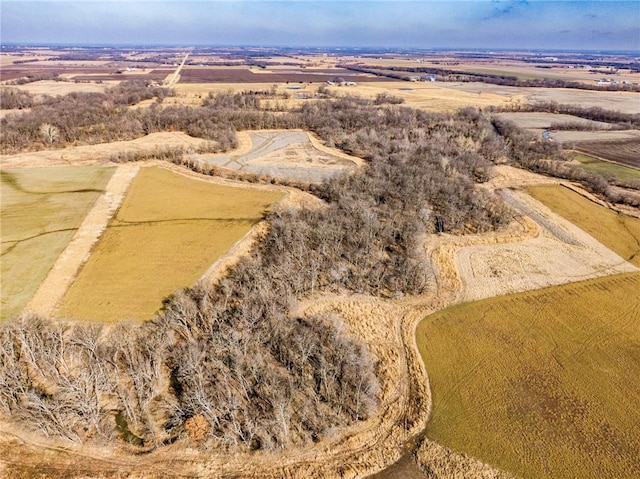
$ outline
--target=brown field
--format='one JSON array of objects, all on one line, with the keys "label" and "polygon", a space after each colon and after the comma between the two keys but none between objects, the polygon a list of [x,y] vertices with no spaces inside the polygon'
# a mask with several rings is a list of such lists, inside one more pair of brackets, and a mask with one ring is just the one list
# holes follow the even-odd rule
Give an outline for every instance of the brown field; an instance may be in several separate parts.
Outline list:
[{"label": "brown field", "polygon": [[596,131],[564,131],[559,130],[551,132],[551,139],[558,142],[563,143],[565,147],[574,148],[578,143],[589,142],[608,142],[640,141],[640,130],[618,130]]},{"label": "brown field", "polygon": [[640,448],[637,426],[640,422],[640,372],[637,359],[637,345],[640,340],[640,273],[631,273],[456,306],[426,318],[418,327],[417,341],[426,365],[433,394],[433,413],[427,427],[429,437],[457,451],[461,451],[522,477],[542,478],[563,477],[583,478],[604,477],[631,478],[640,475],[637,453]]},{"label": "brown field", "polygon": [[442,83],[436,82],[441,88],[477,94],[476,95],[494,94],[503,96],[516,102],[530,103],[552,101],[562,104],[575,104],[585,107],[599,107],[605,109],[619,111],[623,113],[636,114],[640,113],[640,93],[626,92],[615,92],[554,88],[515,87],[495,85],[484,83],[460,83],[452,82]]},{"label": "brown field", "polygon": [[564,63],[561,57],[558,62],[551,63],[541,63],[517,61],[512,61],[501,59],[480,59],[472,60],[447,56],[432,58],[428,57],[422,58],[388,58],[380,59],[368,58],[359,60],[368,65],[383,67],[428,68],[437,68],[462,72],[509,76],[513,76],[523,80],[543,78],[592,83],[602,78],[615,79],[619,81],[640,82],[640,74],[621,69],[614,75],[604,73],[604,68],[601,72],[596,68],[578,68],[574,66],[575,62]]},{"label": "brown field", "polygon": [[152,153],[159,148],[180,147],[186,149],[194,149],[203,144],[204,140],[192,137],[182,132],[158,132],[133,140],[119,141],[108,143],[81,146],[58,149],[21,153],[10,155],[0,155],[4,167],[24,168],[44,166],[85,165],[103,164],[108,163],[111,156],[120,153]]},{"label": "brown field", "polygon": [[0,203],[2,252],[1,267],[1,298],[0,319],[4,320],[19,313],[31,298],[82,222],[87,213],[101,194],[113,172],[113,168],[89,167],[60,167],[8,170],[1,170]]},{"label": "brown field", "polygon": [[532,186],[527,189],[530,194],[555,212],[573,223],[626,260],[637,266],[640,266],[640,219],[612,211],[589,200],[569,189],[556,185],[547,185],[543,186]]},{"label": "brown field", "polygon": [[608,129],[612,127],[608,123],[589,120],[575,116],[565,114],[561,114],[541,112],[512,112],[508,113],[501,113],[494,116],[514,122],[519,128],[528,129],[546,129],[550,128],[552,124],[565,123],[575,123],[597,129]]},{"label": "brown field", "polygon": [[87,82],[59,81],[49,80],[42,80],[22,85],[15,85],[11,88],[17,88],[35,95],[52,95],[50,96],[65,95],[72,92],[101,93],[118,83],[110,81],[104,81],[103,83]]},{"label": "brown field", "polygon": [[341,77],[349,81],[362,82],[373,82],[384,81],[384,79],[373,75],[357,74],[351,71],[341,69],[315,70],[298,69],[291,67],[288,72],[277,70],[271,74],[268,70],[250,69],[246,67],[231,67],[223,68],[195,67],[185,66],[181,72],[180,82],[185,83],[291,83],[317,82],[321,83]]},{"label": "brown field", "polygon": [[578,151],[591,155],[635,168],[640,168],[640,137],[629,140],[610,142],[603,141],[595,142],[586,142],[577,144],[574,148]]},{"label": "brown field", "polygon": [[223,254],[250,229],[282,194],[241,188],[226,187],[192,179],[158,168],[143,168],[133,181],[123,203],[63,300],[57,316],[94,320],[149,319],[161,307],[163,299],[177,289],[193,285],[214,261]]}]

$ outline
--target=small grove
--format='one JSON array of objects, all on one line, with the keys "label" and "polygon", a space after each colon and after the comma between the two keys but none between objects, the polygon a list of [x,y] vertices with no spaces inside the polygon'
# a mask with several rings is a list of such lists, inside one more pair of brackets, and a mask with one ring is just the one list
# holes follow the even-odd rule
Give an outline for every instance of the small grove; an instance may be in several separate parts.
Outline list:
[{"label": "small grove", "polygon": [[[255,94],[222,94],[208,96],[201,107],[163,106],[158,102],[149,108],[131,109],[126,106],[146,97],[137,85],[123,85],[104,94],[71,94],[2,120],[2,144],[10,150],[116,140],[163,130],[179,130],[216,142],[220,150],[234,147],[236,129],[305,128],[316,132],[327,144],[367,159],[368,166],[360,171],[307,189],[326,202],[324,207],[278,208],[267,217],[268,229],[261,241],[215,286],[198,285],[170,296],[154,319],[141,325],[78,323],[23,316],[0,328],[0,413],[28,427],[81,442],[111,443],[119,436],[149,449],[180,440],[215,450],[276,450],[316,442],[334,430],[365,419],[378,411],[380,385],[376,373],[377,364],[364,343],[351,335],[338,316],[329,313],[304,318],[291,313],[297,301],[315,293],[362,293],[388,298],[423,293],[434,270],[422,252],[427,233],[444,232],[456,234],[497,230],[511,220],[510,210],[494,195],[475,186],[489,178],[491,165],[519,147],[527,151],[515,160],[526,167],[528,157],[545,162],[559,152],[545,144],[531,151],[530,143],[516,141],[481,112],[469,108],[454,114],[433,114],[352,97],[306,102],[299,110],[286,113],[263,111]],[[37,133],[43,121],[60,131],[54,142]]]}]

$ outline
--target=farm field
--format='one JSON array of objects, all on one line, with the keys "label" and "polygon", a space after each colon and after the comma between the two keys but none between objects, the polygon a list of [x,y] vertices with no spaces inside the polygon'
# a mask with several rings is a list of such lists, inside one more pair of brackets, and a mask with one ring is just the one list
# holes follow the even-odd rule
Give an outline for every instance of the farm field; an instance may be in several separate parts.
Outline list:
[{"label": "farm field", "polygon": [[640,169],[640,137],[623,141],[611,142],[587,142],[576,145],[576,149],[584,153],[589,154],[625,165]]},{"label": "farm field", "polygon": [[0,186],[2,255],[1,268],[1,289],[2,303],[0,319],[4,320],[19,313],[35,292],[60,254],[69,242],[82,222],[86,214],[103,191],[115,168],[107,167],[55,167],[51,168],[7,169],[0,171],[2,181]]},{"label": "farm field", "polygon": [[607,123],[589,120],[572,115],[541,112],[514,112],[510,113],[501,113],[494,116],[514,122],[519,128],[528,129],[544,129],[551,128],[552,124],[573,123],[592,127],[595,129],[608,129],[612,126]]},{"label": "farm field", "polygon": [[570,221],[579,227],[626,260],[640,267],[640,219],[612,211],[589,200],[569,189],[558,185],[528,186],[527,191],[536,199],[547,206],[556,213]]},{"label": "farm field", "polygon": [[579,153],[575,153],[572,158],[580,163],[580,168],[607,176],[613,176],[622,181],[627,181],[640,180],[640,169],[631,168],[608,161],[604,161],[589,155]]},{"label": "farm field", "polygon": [[254,69],[246,67],[220,67],[216,68],[206,67],[186,67],[182,70],[180,82],[186,83],[290,83],[316,82],[321,83],[339,78],[357,82],[375,82],[384,81],[384,79],[374,75],[360,73],[338,68],[322,69],[296,69],[296,67],[290,67],[286,70],[278,69],[271,71],[267,69]]},{"label": "farm field", "polygon": [[453,82],[441,83],[435,82],[443,88],[479,95],[494,94],[503,96],[516,102],[530,103],[552,101],[562,104],[575,104],[586,108],[597,107],[632,114],[640,113],[640,93],[624,92],[595,91],[559,88],[514,87],[472,82]]},{"label": "farm field", "polygon": [[427,369],[433,396],[433,413],[426,430],[428,437],[456,451],[463,452],[524,478],[548,478],[563,477],[582,478],[605,477],[630,478],[640,475],[637,453],[640,447],[637,425],[640,421],[640,366],[638,362],[637,345],[640,340],[640,273],[630,273],[455,306],[427,317],[417,328],[417,342]]},{"label": "farm field", "polygon": [[222,255],[254,225],[272,205],[282,197],[281,193],[223,186],[185,177],[160,168],[142,168],[133,181],[121,207],[113,219],[75,281],[63,299],[58,316],[90,320],[114,321],[124,319],[148,320],[162,305],[162,300],[177,289],[192,286],[214,261]]}]

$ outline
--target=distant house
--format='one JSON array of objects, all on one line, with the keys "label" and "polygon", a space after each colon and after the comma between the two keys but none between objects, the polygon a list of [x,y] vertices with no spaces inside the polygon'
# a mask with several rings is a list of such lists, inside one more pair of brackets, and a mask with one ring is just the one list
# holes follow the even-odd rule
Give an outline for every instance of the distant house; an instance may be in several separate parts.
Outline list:
[{"label": "distant house", "polygon": [[421,81],[426,81],[435,82],[436,80],[436,76],[434,75],[425,75],[420,78]]}]

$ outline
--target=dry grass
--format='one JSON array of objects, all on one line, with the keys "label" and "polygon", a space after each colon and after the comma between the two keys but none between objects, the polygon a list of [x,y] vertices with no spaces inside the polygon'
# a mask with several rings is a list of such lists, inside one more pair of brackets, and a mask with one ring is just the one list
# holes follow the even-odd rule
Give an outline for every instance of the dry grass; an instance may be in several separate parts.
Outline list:
[{"label": "dry grass", "polygon": [[528,187],[529,193],[556,213],[570,221],[588,233],[600,242],[634,265],[640,266],[640,219],[612,211],[589,200],[569,189],[554,185]]},{"label": "dry grass", "polygon": [[122,206],[112,221],[76,280],[63,299],[58,315],[89,320],[149,319],[161,306],[164,298],[177,289],[193,285],[214,261],[223,254],[255,224],[259,221],[272,204],[282,197],[281,193],[220,186],[189,178],[158,168],[143,168],[133,181]]},{"label": "dry grass", "polygon": [[206,142],[201,139],[195,138],[181,132],[157,132],[132,140],[120,141],[91,145],[77,146],[59,149],[20,153],[11,155],[0,155],[3,165],[15,168],[27,168],[36,166],[85,165],[104,164],[109,162],[112,156],[121,153],[145,153],[149,154],[164,148],[174,148],[195,149]]},{"label": "dry grass", "polygon": [[553,123],[575,123],[591,127],[595,129],[608,129],[612,126],[607,123],[584,119],[573,115],[542,112],[512,112],[508,113],[501,113],[496,115],[497,117],[514,122],[519,128],[530,129],[545,129],[550,128]]},{"label": "dry grass", "polygon": [[0,186],[2,255],[1,268],[1,283],[2,305],[0,318],[5,319],[19,313],[34,293],[72,237],[85,216],[109,181],[114,168],[84,167],[58,167],[14,170],[2,170],[2,181]]},{"label": "dry grass", "polygon": [[101,83],[86,82],[86,83],[65,82],[49,80],[42,80],[22,85],[18,85],[14,87],[35,95],[49,95],[53,96],[64,95],[74,92],[95,93],[103,93],[106,89],[118,84],[118,81],[105,81]]},{"label": "dry grass", "polygon": [[552,101],[562,104],[576,104],[586,108],[596,107],[633,114],[640,113],[640,94],[632,92],[616,92],[555,88],[517,87],[496,85],[483,83],[440,83],[444,88],[459,91],[478,94],[495,94],[507,97],[516,102],[530,103]]},{"label": "dry grass", "polygon": [[637,358],[637,345],[640,340],[640,296],[640,273],[631,273],[461,305],[430,316],[418,326],[417,341],[426,365],[433,394],[433,414],[427,428],[428,436],[442,444],[524,477],[638,477],[640,470],[637,455],[640,445],[637,426],[640,422],[640,377]]}]

